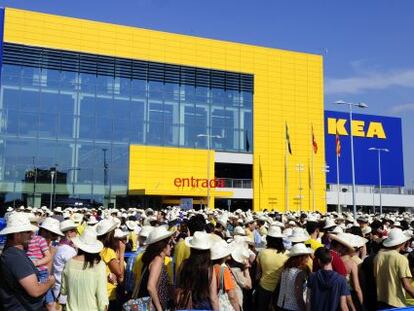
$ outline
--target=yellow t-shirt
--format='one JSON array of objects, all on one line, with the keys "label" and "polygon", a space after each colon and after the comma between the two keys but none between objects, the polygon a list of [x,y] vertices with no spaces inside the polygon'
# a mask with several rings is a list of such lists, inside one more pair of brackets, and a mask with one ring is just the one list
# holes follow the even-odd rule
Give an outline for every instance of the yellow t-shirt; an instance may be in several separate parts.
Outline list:
[{"label": "yellow t-shirt", "polygon": [[246,228],[245,231],[246,232],[246,236],[247,236],[249,240],[254,241],[254,235],[252,231],[250,229]]},{"label": "yellow t-shirt", "polygon": [[[133,268],[133,272],[135,276],[135,281],[139,281],[141,277],[142,267],[143,267],[142,258],[144,252],[138,254],[135,260],[135,262]],[[170,284],[173,284],[174,277],[173,266],[173,262],[171,257],[166,256],[164,259],[164,264],[166,268],[169,279]]]},{"label": "yellow t-shirt", "polygon": [[262,226],[259,230],[259,234],[262,236],[263,236],[267,235],[268,231],[265,227],[266,226]]},{"label": "yellow t-shirt", "polygon": [[[409,294],[407,294],[406,303],[407,305],[412,306],[414,305],[414,297],[413,297]],[[412,280],[411,285],[412,286],[414,287],[414,280]]]},{"label": "yellow t-shirt", "polygon": [[319,248],[325,246],[322,243],[317,240],[313,239],[306,240],[304,244],[308,247],[309,247],[313,250],[315,251]]},{"label": "yellow t-shirt", "polygon": [[137,240],[138,240],[138,236],[135,232],[131,231],[129,234],[128,238],[131,242],[132,246],[131,250],[132,252],[136,252],[138,247]]},{"label": "yellow t-shirt", "polygon": [[174,250],[175,268],[175,272],[177,275],[178,270],[185,259],[189,258],[191,251],[189,247],[185,244],[185,240],[180,240],[176,245]]},{"label": "yellow t-shirt", "polygon": [[107,285],[107,289],[108,297],[110,301],[116,299],[116,289],[117,285],[108,282],[108,277],[110,273],[109,264],[110,261],[115,260],[113,259],[118,260],[116,253],[113,249],[109,248],[105,248],[101,251],[100,255],[102,259],[106,266]]},{"label": "yellow t-shirt", "polygon": [[289,257],[284,253],[278,253],[277,250],[271,249],[264,249],[259,253],[258,258],[260,265],[262,275],[259,283],[262,288],[268,291],[273,292],[280,280],[280,277],[283,269],[283,265]]},{"label": "yellow t-shirt", "polygon": [[404,256],[400,254],[395,250],[383,250],[378,253],[374,260],[374,275],[376,279],[377,289],[377,300],[396,307],[402,307],[406,306],[406,292],[403,287],[401,280],[401,278],[411,278],[412,276],[409,267],[408,259]]}]

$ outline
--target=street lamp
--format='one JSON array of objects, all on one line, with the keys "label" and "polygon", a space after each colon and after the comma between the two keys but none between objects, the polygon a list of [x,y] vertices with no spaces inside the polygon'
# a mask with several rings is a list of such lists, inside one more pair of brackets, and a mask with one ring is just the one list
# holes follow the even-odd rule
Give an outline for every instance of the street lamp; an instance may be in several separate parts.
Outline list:
[{"label": "street lamp", "polygon": [[50,182],[51,187],[50,192],[50,199],[49,208],[51,211],[53,207],[53,203],[54,187],[54,179],[56,172],[56,167],[51,167],[50,170],[51,184]]},{"label": "street lamp", "polygon": [[367,150],[372,151],[376,151],[378,155],[378,168],[379,186],[379,200],[380,214],[382,214],[382,187],[381,160],[381,152],[389,152],[389,149],[385,148],[378,148],[372,147]]},{"label": "street lamp", "polygon": [[353,136],[352,125],[352,121],[353,107],[363,108],[367,108],[368,106],[364,103],[352,103],[346,102],[342,100],[338,100],[333,104],[342,105],[348,105],[349,109],[350,126],[351,152],[351,159],[352,181],[352,192],[353,214],[355,220],[356,218],[356,200],[355,195],[356,197],[355,188],[355,172],[354,155]]},{"label": "street lamp", "polygon": [[198,134],[197,136],[198,138],[205,137],[207,138],[207,150],[208,150],[207,167],[207,207],[210,208],[210,204],[209,206],[210,200],[210,148],[211,150],[210,140],[214,138],[220,139],[224,138],[222,136],[218,135],[202,134]]}]

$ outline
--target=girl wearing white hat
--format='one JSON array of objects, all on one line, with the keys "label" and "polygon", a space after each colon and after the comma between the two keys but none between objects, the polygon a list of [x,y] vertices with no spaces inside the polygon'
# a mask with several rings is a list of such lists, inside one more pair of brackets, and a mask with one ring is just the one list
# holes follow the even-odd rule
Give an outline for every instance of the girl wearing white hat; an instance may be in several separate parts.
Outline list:
[{"label": "girl wearing white hat", "polygon": [[67,296],[67,310],[106,310],[109,303],[108,299],[106,283],[107,276],[105,263],[102,261],[99,253],[103,248],[103,244],[98,240],[94,228],[86,227],[81,236],[73,238],[72,241],[78,250],[77,255],[68,261],[63,271],[61,293]]},{"label": "girl wearing white hat", "polygon": [[154,228],[149,234],[146,242],[147,246],[141,258],[142,263],[141,278],[138,291],[138,298],[151,296],[152,303],[156,310],[159,311],[165,310],[170,306],[173,297],[170,296],[171,290],[170,283],[166,267],[165,266],[165,258],[171,256],[172,248],[174,244],[171,237],[174,233],[173,231],[169,231],[166,226],[160,226]]},{"label": "girl wearing white hat", "polygon": [[277,302],[277,306],[283,310],[305,310],[306,308],[304,298],[304,285],[311,271],[308,266],[308,260],[313,252],[312,249],[308,248],[302,243],[296,243],[290,250],[287,261],[284,264],[280,280],[280,289]]},{"label": "girl wearing white hat", "polygon": [[280,278],[281,269],[288,258],[285,249],[283,242],[284,235],[283,235],[279,226],[272,225],[269,229],[266,239],[267,243],[266,248],[260,252],[257,258],[257,266],[261,275],[260,281],[257,287],[256,305],[256,309],[260,311],[268,309],[272,294],[279,282]]},{"label": "girl wearing white hat", "polygon": [[118,224],[112,218],[108,218],[101,221],[97,224],[95,229],[99,240],[103,243],[103,248],[100,254],[103,261],[106,265],[107,281],[107,288],[110,305],[108,310],[119,308],[116,293],[117,284],[120,283],[124,280],[124,273],[125,267],[124,262],[125,244],[115,239],[114,234]]},{"label": "girl wearing white hat", "polygon": [[250,290],[252,287],[252,282],[249,271],[250,265],[249,259],[250,255],[249,249],[247,243],[237,243],[231,253],[231,259],[228,263],[232,273],[235,282],[236,288],[236,294],[240,305],[242,309],[246,309],[246,306],[244,306],[243,290]]},{"label": "girl wearing white hat", "polygon": [[72,239],[76,237],[76,230],[77,226],[72,220],[68,219],[60,223],[60,229],[65,236],[59,242],[53,261],[53,274],[56,280],[55,286],[53,288],[54,297],[58,299],[59,304],[64,305],[66,304],[66,296],[60,294],[62,272],[66,263],[73,257],[76,255],[76,250],[74,245]]},{"label": "girl wearing white hat", "polygon": [[177,273],[177,289],[175,297],[176,309],[191,309],[218,310],[217,282],[211,261],[211,254],[210,250],[213,244],[211,237],[206,232],[196,231],[193,236],[185,238],[185,245],[190,248],[190,255],[181,264]]},{"label": "girl wearing white hat", "polygon": [[236,292],[236,286],[233,276],[232,278],[230,267],[226,263],[229,258],[231,253],[233,249],[233,245],[228,244],[225,240],[220,239],[212,245],[211,252],[211,257],[214,269],[214,272],[219,284],[218,287],[218,291],[223,290],[228,296],[230,302],[232,306],[236,311],[240,310],[241,306],[238,299]]}]

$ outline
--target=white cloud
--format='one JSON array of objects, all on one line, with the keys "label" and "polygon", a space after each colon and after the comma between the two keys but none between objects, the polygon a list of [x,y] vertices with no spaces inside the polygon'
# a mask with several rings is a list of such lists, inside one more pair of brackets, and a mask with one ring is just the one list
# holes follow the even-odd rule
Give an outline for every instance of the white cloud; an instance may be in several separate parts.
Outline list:
[{"label": "white cloud", "polygon": [[355,94],[370,90],[379,90],[388,88],[393,86],[414,87],[414,69],[407,69],[409,70],[404,70],[384,72],[371,72],[367,74],[346,78],[327,78],[325,85],[325,94]]},{"label": "white cloud", "polygon": [[414,103],[408,103],[410,104],[405,104],[397,105],[392,107],[391,110],[392,113],[400,113],[410,111],[414,111]]}]

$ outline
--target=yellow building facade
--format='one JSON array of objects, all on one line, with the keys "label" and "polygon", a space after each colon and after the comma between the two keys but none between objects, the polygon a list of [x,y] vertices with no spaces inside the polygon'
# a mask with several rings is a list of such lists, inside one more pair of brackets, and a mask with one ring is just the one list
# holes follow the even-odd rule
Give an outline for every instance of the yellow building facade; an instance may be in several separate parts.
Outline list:
[{"label": "yellow building facade", "polygon": [[[5,12],[4,42],[15,44],[139,60],[251,74],[254,78],[252,163],[253,167],[253,210],[318,210],[323,212],[326,208],[323,103],[323,58],[317,55],[283,50],[156,31],[7,8]],[[132,194],[172,196],[179,197],[205,197],[210,190],[210,206],[214,206],[214,198],[232,198],[232,189],[201,186],[203,179],[214,179],[214,151],[179,148],[130,145],[128,191]],[[196,184],[184,185],[183,179],[192,177],[199,180]],[[287,130],[292,154],[287,151]],[[313,139],[318,147],[316,153],[312,146]]]}]

